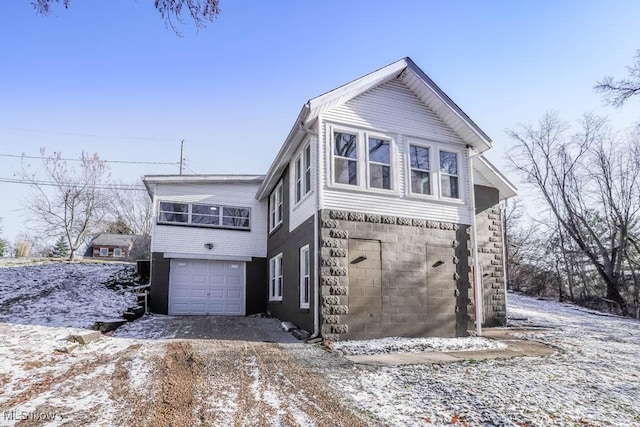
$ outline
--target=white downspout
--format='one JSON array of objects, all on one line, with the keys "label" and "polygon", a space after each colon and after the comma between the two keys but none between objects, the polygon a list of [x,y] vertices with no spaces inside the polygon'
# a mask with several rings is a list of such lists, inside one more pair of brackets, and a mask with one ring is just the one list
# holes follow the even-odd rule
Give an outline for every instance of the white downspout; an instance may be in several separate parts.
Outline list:
[{"label": "white downspout", "polygon": [[475,274],[473,275],[475,304],[474,303],[476,323],[476,334],[478,337],[482,336],[482,323],[483,319],[482,304],[482,272],[480,268],[478,256],[478,248],[475,200],[475,196],[471,150],[469,146],[467,150],[469,162],[470,201],[471,225],[471,231],[472,255],[474,262],[474,270]]},{"label": "white downspout", "polygon": [[316,175],[315,184],[317,205],[314,214],[314,251],[315,255],[314,270],[314,330],[311,338],[315,338],[319,337],[321,333],[320,318],[320,266],[320,255],[321,249],[319,240],[319,222],[318,220],[319,210],[322,205],[322,200],[320,180],[320,169],[321,155],[324,145],[321,141],[321,119],[320,115],[317,119],[316,142],[316,148],[315,152],[316,158],[314,164],[316,168]]}]

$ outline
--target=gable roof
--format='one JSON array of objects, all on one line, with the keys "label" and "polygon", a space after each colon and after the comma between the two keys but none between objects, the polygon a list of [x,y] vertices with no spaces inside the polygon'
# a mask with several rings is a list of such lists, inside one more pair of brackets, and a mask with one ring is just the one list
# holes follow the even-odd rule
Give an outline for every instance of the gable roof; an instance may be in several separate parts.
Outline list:
[{"label": "gable roof", "polygon": [[503,200],[517,195],[517,188],[491,163],[482,155],[472,157],[472,162],[474,173],[478,173],[488,182],[499,191],[499,200]]},{"label": "gable roof", "polygon": [[130,247],[134,243],[136,239],[143,237],[143,236],[136,235],[120,234],[102,233],[95,237],[91,242],[90,246],[111,246]]},{"label": "gable roof", "polygon": [[270,167],[264,180],[257,194],[257,199],[263,199],[272,191],[284,169],[306,134],[308,128],[314,124],[320,114],[345,103],[362,94],[393,79],[398,78],[426,105],[430,108],[464,141],[478,152],[483,152],[491,147],[491,139],[417,66],[408,56],[402,59],[339,87],[309,100],[302,108],[289,134]]}]

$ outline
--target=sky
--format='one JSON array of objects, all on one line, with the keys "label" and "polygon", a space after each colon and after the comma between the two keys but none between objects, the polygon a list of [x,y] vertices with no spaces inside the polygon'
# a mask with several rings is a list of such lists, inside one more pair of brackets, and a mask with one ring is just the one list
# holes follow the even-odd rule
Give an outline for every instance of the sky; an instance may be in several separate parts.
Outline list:
[{"label": "sky", "polygon": [[536,123],[546,111],[557,111],[563,119],[576,122],[585,111],[608,116],[616,129],[625,129],[640,120],[640,100],[631,100],[620,110],[605,105],[592,86],[607,74],[622,78],[640,46],[640,1],[376,1],[276,1],[220,0],[221,13],[213,23],[198,31],[188,23],[181,26],[182,38],[166,26],[150,0],[71,1],[70,9],[55,6],[49,16],[38,16],[26,0],[0,1],[0,180],[2,237],[10,241],[29,230],[22,204],[27,187],[1,180],[16,178],[22,166],[18,155],[37,156],[41,148],[77,159],[83,152],[98,153],[102,159],[166,163],[170,165],[110,163],[112,180],[139,185],[142,174],[177,174],[181,140],[185,141],[186,173],[266,173],[305,101],[408,55],[494,140],[494,147],[486,154],[517,186],[518,178],[506,168],[505,152],[512,143],[504,132],[520,124]]}]

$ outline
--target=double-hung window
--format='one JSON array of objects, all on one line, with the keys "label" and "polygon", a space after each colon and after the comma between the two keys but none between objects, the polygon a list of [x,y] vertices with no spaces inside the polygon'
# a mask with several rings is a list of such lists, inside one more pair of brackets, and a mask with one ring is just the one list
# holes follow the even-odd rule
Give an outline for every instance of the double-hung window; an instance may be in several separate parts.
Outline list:
[{"label": "double-hung window", "polygon": [[107,257],[109,254],[109,249],[104,247],[99,249],[99,255],[102,257]]},{"label": "double-hung window", "polygon": [[309,249],[309,245],[306,245],[300,248],[299,261],[300,265],[299,276],[300,281],[299,285],[300,295],[300,308],[307,309],[309,308],[310,294],[310,266]]},{"label": "double-hung window", "polygon": [[114,247],[113,252],[114,257],[121,257],[123,256],[122,249],[120,248],[115,248]]},{"label": "double-hung window", "polygon": [[440,188],[442,197],[451,198],[459,198],[459,186],[458,163],[458,157],[457,153],[445,151],[440,151]]},{"label": "double-hung window", "polygon": [[275,188],[271,194],[269,199],[270,217],[270,231],[273,231],[278,225],[282,223],[283,217],[283,188],[282,181],[280,181]]},{"label": "double-hung window", "polygon": [[358,135],[344,132],[335,132],[333,144],[334,158],[334,179],[337,184],[359,185],[358,174]]},{"label": "double-hung window", "polygon": [[409,146],[411,177],[411,193],[430,195],[432,194],[431,186],[430,149],[431,148],[412,144]]},{"label": "double-hung window", "polygon": [[269,301],[282,301],[283,289],[282,259],[282,253],[281,253],[270,259],[269,278],[270,276],[269,287]]},{"label": "double-hung window", "polygon": [[296,204],[300,202],[304,196],[311,191],[311,160],[310,158],[311,154],[310,145],[307,145],[297,157],[294,164],[294,173],[295,183],[294,196]]},{"label": "double-hung window", "polygon": [[369,187],[372,188],[384,189],[391,190],[391,162],[390,141],[372,137],[368,137],[368,161]]}]

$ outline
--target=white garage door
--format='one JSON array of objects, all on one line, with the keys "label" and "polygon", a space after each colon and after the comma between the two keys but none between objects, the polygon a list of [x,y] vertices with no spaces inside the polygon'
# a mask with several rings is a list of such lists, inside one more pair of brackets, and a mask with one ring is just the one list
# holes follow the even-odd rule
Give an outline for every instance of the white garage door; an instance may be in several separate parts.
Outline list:
[{"label": "white garage door", "polygon": [[173,315],[245,315],[245,262],[178,259],[172,259],[170,267],[169,303],[168,314]]}]

